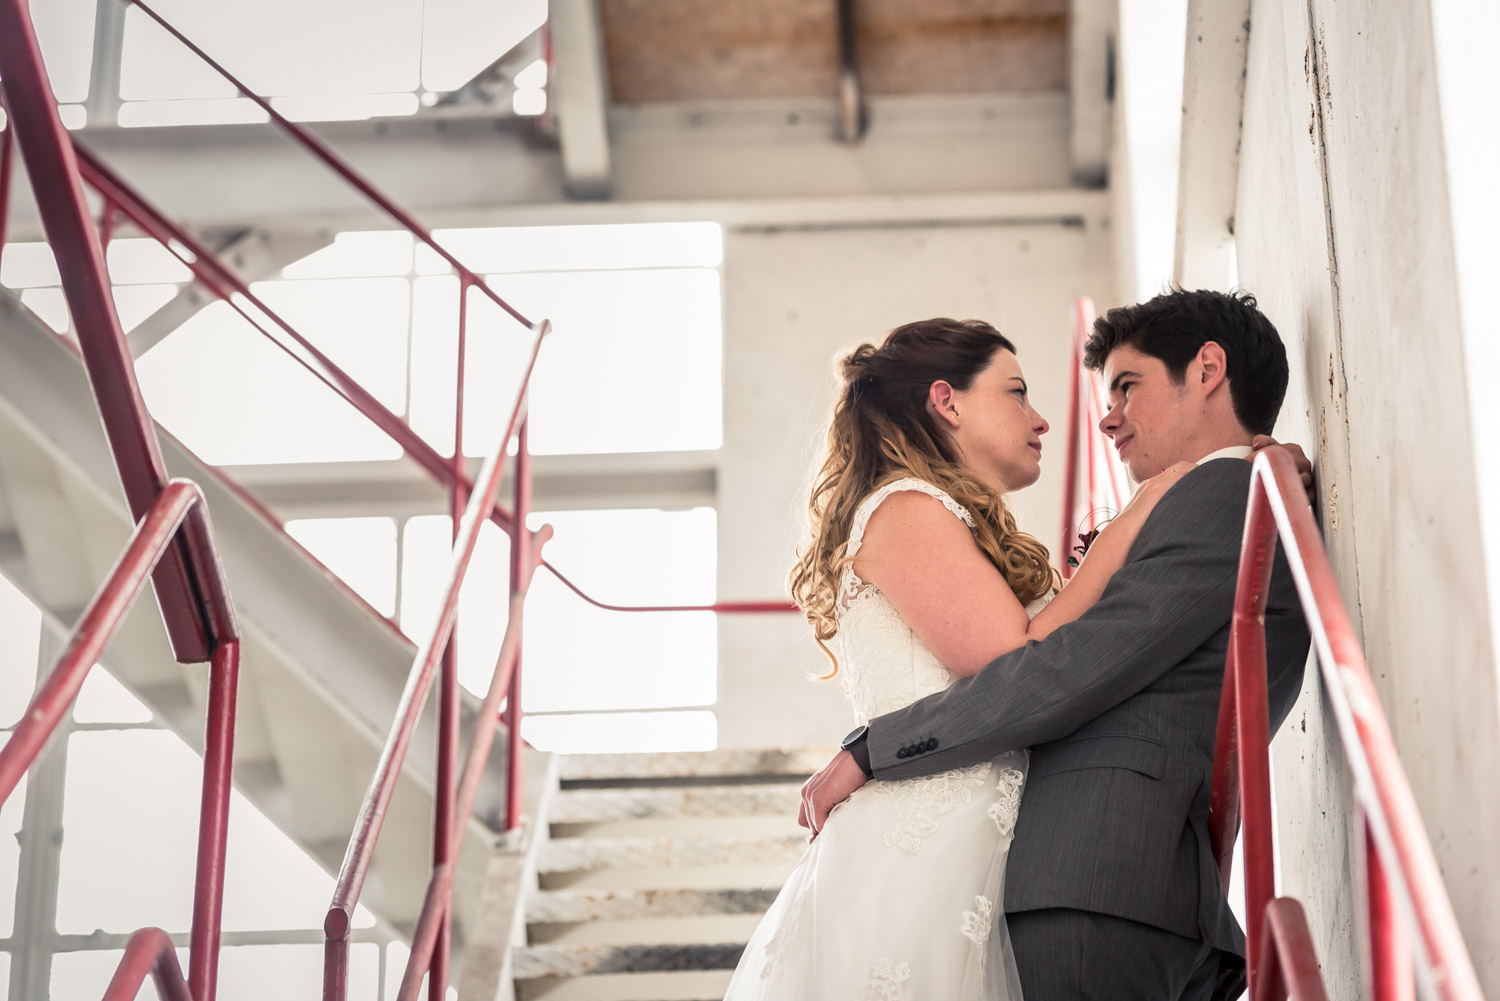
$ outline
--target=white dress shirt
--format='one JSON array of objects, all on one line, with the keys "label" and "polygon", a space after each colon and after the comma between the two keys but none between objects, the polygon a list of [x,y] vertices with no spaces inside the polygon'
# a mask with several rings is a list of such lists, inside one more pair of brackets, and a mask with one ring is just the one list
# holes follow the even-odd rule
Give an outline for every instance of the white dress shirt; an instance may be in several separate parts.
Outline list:
[{"label": "white dress shirt", "polygon": [[1197,461],[1198,466],[1212,460],[1224,458],[1248,459],[1254,454],[1253,447],[1246,445],[1240,446],[1231,446],[1217,450]]}]

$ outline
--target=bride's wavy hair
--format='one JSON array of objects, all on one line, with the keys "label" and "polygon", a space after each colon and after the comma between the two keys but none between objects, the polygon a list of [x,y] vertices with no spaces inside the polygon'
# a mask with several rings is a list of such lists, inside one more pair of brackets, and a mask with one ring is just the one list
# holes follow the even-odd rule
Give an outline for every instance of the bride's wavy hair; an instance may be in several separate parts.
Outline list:
[{"label": "bride's wavy hair", "polygon": [[837,363],[842,384],[832,410],[824,453],[814,473],[808,506],[808,531],[789,576],[791,595],[813,628],[815,639],[834,663],[825,680],[838,674],[838,661],[824,643],[837,633],[836,614],[841,570],[853,559],[845,554],[855,512],[863,500],[886,483],[910,476],[940,487],[975,517],[976,541],[1024,605],[1061,586],[1044,544],[1019,529],[1002,496],[963,467],[957,446],[928,405],[930,385],[942,379],[959,391],[968,390],[1000,349],[1015,353],[1015,346],[987,322],[938,318],[906,324],[889,332],[878,347],[865,342]]}]

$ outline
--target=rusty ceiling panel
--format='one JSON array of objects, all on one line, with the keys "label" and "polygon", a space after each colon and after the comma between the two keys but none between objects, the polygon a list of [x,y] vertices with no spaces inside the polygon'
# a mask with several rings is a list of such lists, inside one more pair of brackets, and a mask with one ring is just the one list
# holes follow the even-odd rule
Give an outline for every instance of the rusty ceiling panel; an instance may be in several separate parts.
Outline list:
[{"label": "rusty ceiling panel", "polygon": [[[834,96],[838,89],[836,0],[601,0],[613,101],[624,104],[682,100]],[[1067,76],[1067,0],[860,0],[856,5],[859,69],[867,94],[990,93],[1065,89]]]}]

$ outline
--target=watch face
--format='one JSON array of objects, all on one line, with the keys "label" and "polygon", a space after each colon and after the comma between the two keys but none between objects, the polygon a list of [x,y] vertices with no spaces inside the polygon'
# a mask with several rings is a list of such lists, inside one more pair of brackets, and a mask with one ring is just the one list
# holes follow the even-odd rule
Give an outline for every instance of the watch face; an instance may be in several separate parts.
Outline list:
[{"label": "watch face", "polygon": [[841,743],[841,748],[846,749],[855,743],[865,738],[868,731],[868,725],[862,725],[857,727],[847,735]]}]

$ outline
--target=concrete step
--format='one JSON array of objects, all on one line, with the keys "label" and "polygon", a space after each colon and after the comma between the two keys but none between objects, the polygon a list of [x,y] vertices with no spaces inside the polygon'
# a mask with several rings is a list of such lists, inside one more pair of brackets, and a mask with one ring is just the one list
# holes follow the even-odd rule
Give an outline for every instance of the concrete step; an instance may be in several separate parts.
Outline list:
[{"label": "concrete step", "polygon": [[670,779],[716,777],[772,777],[795,778],[800,782],[827,762],[838,749],[829,747],[789,749],[727,749],[704,752],[566,755],[560,759],[560,777],[563,782],[597,782],[639,779]]},{"label": "concrete step", "polygon": [[764,816],[746,816],[698,817],[668,816],[652,818],[633,818],[585,823],[550,823],[550,835],[553,839],[568,838],[637,838],[660,837],[734,838],[739,839],[795,834],[802,830],[797,826],[793,813]]},{"label": "concrete step", "polygon": [[770,785],[690,786],[563,790],[554,797],[548,818],[553,823],[583,823],[666,817],[704,817],[776,815],[794,818],[798,809],[800,782]]},{"label": "concrete step", "polygon": [[608,974],[577,978],[547,978],[521,981],[516,984],[518,1001],[721,1001],[733,974],[730,970],[651,973],[647,974]]},{"label": "concrete step", "polygon": [[806,850],[806,837],[797,833],[760,838],[711,838],[683,837],[555,839],[540,848],[538,867],[541,874],[622,868],[663,869],[695,866],[781,864],[795,861]]},{"label": "concrete step", "polygon": [[727,887],[760,888],[779,888],[794,868],[794,861],[777,864],[722,866],[695,866],[666,869],[610,869],[550,874],[539,878],[540,887],[547,890],[590,889],[621,891],[626,890],[690,889],[711,890]]},{"label": "concrete step", "polygon": [[733,970],[745,947],[745,941],[709,944],[528,946],[515,949],[511,955],[516,981],[557,977],[587,977],[605,974],[672,972],[695,970]]},{"label": "concrete step", "polygon": [[579,923],[544,923],[527,925],[527,941],[534,946],[667,946],[705,945],[748,940],[762,920],[762,913],[722,914],[613,921],[586,921]]},{"label": "concrete step", "polygon": [[721,889],[717,890],[678,889],[674,890],[566,890],[537,892],[529,900],[526,919],[532,923],[547,923],[617,921],[652,918],[677,918],[716,915],[762,914],[775,899],[776,891],[768,889]]}]

